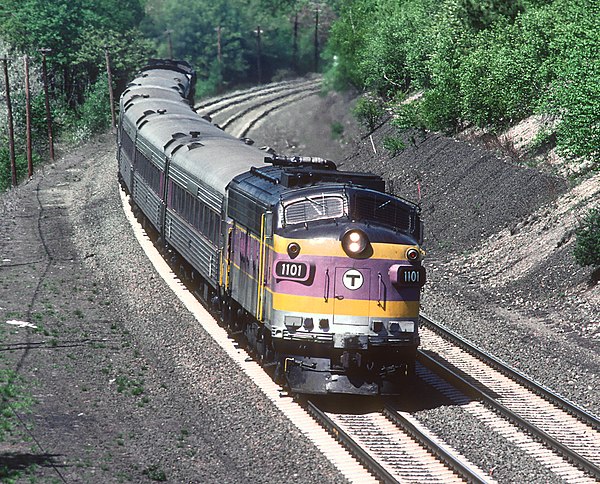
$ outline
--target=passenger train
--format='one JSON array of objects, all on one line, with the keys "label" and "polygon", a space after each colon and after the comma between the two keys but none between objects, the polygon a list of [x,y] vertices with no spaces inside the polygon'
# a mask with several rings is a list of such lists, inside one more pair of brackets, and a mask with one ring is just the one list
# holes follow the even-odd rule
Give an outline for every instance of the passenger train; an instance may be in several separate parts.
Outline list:
[{"label": "passenger train", "polygon": [[384,180],[379,175],[340,171],[332,161],[302,156],[280,156],[257,148],[247,139],[236,139],[196,113],[192,107],[195,73],[184,61],[152,60],[124,90],[120,100],[117,159],[120,182],[166,245],[186,260],[203,289],[203,297],[219,310],[223,321],[232,331],[244,334],[247,344],[265,366],[274,368],[274,375],[294,393],[323,394],[339,393],[369,395],[402,393],[406,387],[406,377],[413,371],[419,341],[418,322],[420,293],[425,280],[422,243],[423,228],[418,205],[386,193]]}]

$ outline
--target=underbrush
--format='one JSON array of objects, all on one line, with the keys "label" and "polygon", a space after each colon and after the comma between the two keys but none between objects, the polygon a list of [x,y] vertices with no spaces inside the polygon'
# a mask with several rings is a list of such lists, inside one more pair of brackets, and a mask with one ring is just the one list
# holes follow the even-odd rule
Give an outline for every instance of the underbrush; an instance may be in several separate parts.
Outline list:
[{"label": "underbrush", "polygon": [[[53,126],[53,135],[54,145],[59,143],[69,146],[77,144],[89,139],[96,133],[104,131],[111,125],[111,115],[107,79],[105,74],[99,78],[97,82],[86,89],[83,103],[75,108],[70,107],[67,103],[54,100],[51,107]],[[37,95],[32,101],[32,114],[33,164],[34,168],[45,160],[49,158],[49,153],[46,116],[43,95]],[[18,183],[22,182],[28,175],[25,140],[26,140],[25,127],[26,122],[24,101],[17,96],[14,105],[15,146],[15,160],[17,179]],[[8,189],[12,184],[12,172],[8,142],[8,136],[0,136],[0,192]]]}]

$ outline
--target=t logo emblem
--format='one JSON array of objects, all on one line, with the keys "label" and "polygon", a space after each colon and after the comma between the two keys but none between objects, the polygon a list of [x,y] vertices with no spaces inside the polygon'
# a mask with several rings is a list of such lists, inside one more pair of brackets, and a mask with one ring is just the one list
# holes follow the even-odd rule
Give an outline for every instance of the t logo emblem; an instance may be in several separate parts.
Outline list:
[{"label": "t logo emblem", "polygon": [[342,281],[345,287],[350,290],[356,290],[361,288],[364,282],[364,277],[361,272],[355,269],[349,269],[343,274]]}]

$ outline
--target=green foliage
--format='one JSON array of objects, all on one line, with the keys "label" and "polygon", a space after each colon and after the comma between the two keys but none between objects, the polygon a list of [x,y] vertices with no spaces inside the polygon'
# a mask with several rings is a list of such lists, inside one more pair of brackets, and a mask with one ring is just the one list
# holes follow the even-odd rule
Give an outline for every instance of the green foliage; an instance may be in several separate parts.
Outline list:
[{"label": "green foliage", "polygon": [[14,431],[17,420],[15,412],[26,410],[29,408],[31,402],[24,394],[20,377],[14,371],[7,369],[0,369],[0,442],[4,441],[8,435]]},{"label": "green foliage", "polygon": [[429,76],[428,88],[423,95],[420,108],[420,117],[425,125],[436,130],[442,130],[450,127],[454,127],[460,122],[460,94],[459,71],[461,58],[464,53],[468,51],[471,33],[464,26],[464,13],[459,2],[450,0],[444,3],[438,11],[434,21],[432,38],[433,42],[427,65]]},{"label": "green foliage", "polygon": [[405,148],[405,144],[399,136],[388,136],[383,139],[383,146],[390,152],[391,156],[395,156],[399,153]]},{"label": "green foliage", "polygon": [[[6,190],[8,188],[12,185],[12,173],[10,161],[10,155],[7,140],[2,140],[2,146],[0,146],[0,191]],[[26,177],[28,172],[27,157],[23,154],[19,153],[15,153],[15,160],[17,176],[17,180],[19,181]]]},{"label": "green foliage", "polygon": [[491,29],[480,32],[474,39],[473,49],[463,58],[459,74],[459,89],[461,94],[461,116],[480,127],[505,127],[533,113],[541,82],[539,75],[542,61],[530,44],[527,37],[518,26],[507,22],[499,22]]},{"label": "green foliage", "polygon": [[368,132],[372,132],[381,120],[385,113],[381,102],[372,97],[361,97],[357,101],[353,110],[353,114],[362,125],[367,128]]},{"label": "green foliage", "polygon": [[84,92],[84,101],[81,105],[75,112],[75,116],[70,119],[70,124],[68,130],[74,141],[78,141],[88,139],[93,133],[105,130],[110,126],[111,119],[110,102],[108,90],[108,83],[107,76],[103,75],[92,85]]},{"label": "green foliage", "polygon": [[560,120],[557,129],[557,143],[563,154],[591,160],[598,166],[600,141],[600,4],[592,0],[556,0],[549,13],[555,22],[555,31],[548,44],[549,54],[546,65],[551,81],[547,96],[542,99],[542,109],[557,116]]},{"label": "green foliage", "polygon": [[[34,164],[47,153],[47,127],[44,95],[41,89],[41,48],[53,49],[47,56],[47,65],[54,138],[55,142],[65,135],[71,140],[77,141],[89,137],[93,132],[108,126],[108,100],[105,59],[106,48],[110,52],[114,86],[118,92],[130,75],[131,70],[139,68],[153,51],[151,41],[143,37],[137,28],[144,16],[141,0],[4,0],[0,10],[0,35],[9,45],[10,49],[28,53],[30,57],[30,75],[32,87],[32,133],[34,153]],[[18,170],[20,180],[24,175],[23,153],[25,149],[25,104],[20,64],[15,63],[12,67],[13,106]],[[0,187],[4,188],[11,183],[7,151],[3,148],[0,152]]]},{"label": "green foliage", "polygon": [[[417,87],[427,84],[426,70],[428,47],[432,41],[432,12],[436,9],[437,1],[411,0],[403,3],[393,2],[381,2],[370,29],[365,34],[364,47],[358,62],[359,70],[364,78],[364,87],[372,91],[376,91],[385,97],[391,97],[398,91],[406,91],[410,86]],[[413,25],[420,25],[419,30],[412,29]]]},{"label": "green foliage", "polygon": [[335,121],[331,123],[331,135],[332,139],[336,140],[341,138],[342,136],[343,138],[344,129],[344,125],[337,121]]},{"label": "green foliage", "polygon": [[600,209],[592,209],[585,217],[580,226],[576,232],[576,244],[574,250],[574,256],[578,264],[582,266],[600,266]]},{"label": "green foliage", "polygon": [[332,78],[332,86],[339,87],[350,84],[362,88],[365,84],[363,73],[357,68],[360,63],[361,54],[365,47],[368,33],[371,25],[370,21],[374,16],[376,2],[368,0],[353,0],[355,1],[344,2],[340,12],[340,19],[332,25],[328,48],[328,54],[332,61],[332,66],[330,74]]},{"label": "green foliage", "polygon": [[339,86],[344,82],[380,95],[385,99],[402,99],[407,92],[424,91],[413,109],[401,105],[397,110],[406,125],[410,119],[417,126],[435,130],[452,131],[471,124],[494,131],[515,123],[532,114],[547,114],[559,120],[553,137],[563,154],[589,160],[598,165],[600,140],[600,4],[595,0],[520,0],[513,2],[502,0],[407,0],[400,2],[393,0],[351,0],[344,3],[339,20],[334,24],[328,53],[334,61],[329,77]]},{"label": "green foliage", "polygon": [[141,40],[135,29],[143,18],[143,9],[140,0],[4,0],[4,8],[11,15],[0,15],[0,35],[14,48],[30,54],[34,60],[40,62],[39,48],[53,49],[48,56],[48,68],[53,77],[53,82],[56,88],[60,89],[71,104],[76,104],[86,85],[95,81],[104,64],[104,48],[119,46],[115,58],[129,67],[129,57],[137,58],[141,55],[145,56],[149,53],[147,41]]},{"label": "green foliage", "polygon": [[156,465],[152,465],[147,468],[142,473],[152,480],[162,482],[167,480],[166,474],[160,467]]}]

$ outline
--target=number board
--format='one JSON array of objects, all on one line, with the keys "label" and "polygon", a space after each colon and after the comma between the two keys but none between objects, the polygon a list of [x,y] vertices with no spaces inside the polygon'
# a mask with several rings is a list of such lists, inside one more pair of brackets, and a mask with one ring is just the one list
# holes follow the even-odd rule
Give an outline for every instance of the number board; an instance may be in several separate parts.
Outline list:
[{"label": "number board", "polygon": [[308,264],[301,262],[297,262],[282,260],[280,260],[275,263],[274,270],[274,274],[277,279],[293,280],[298,281],[306,281],[309,276],[309,268]]},{"label": "number board", "polygon": [[398,283],[405,285],[425,285],[425,272],[424,268],[420,267],[418,268],[401,268],[398,272]]}]

